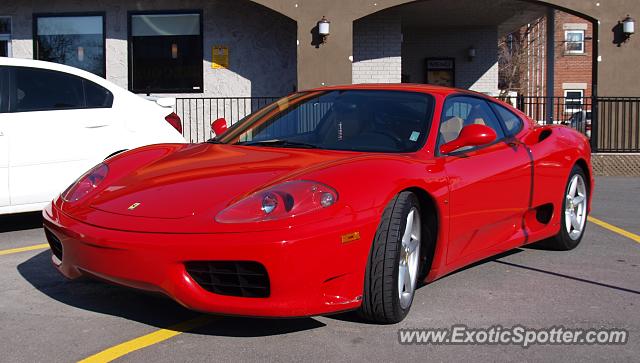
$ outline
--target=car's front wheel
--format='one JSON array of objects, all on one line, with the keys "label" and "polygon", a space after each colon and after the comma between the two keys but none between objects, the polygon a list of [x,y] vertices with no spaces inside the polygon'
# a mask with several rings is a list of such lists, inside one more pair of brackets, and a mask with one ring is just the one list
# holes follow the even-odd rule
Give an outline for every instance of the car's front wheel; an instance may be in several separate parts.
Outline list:
[{"label": "car's front wheel", "polygon": [[428,235],[427,227],[422,222],[421,211],[417,196],[411,192],[402,192],[393,199],[385,209],[371,248],[365,276],[363,300],[359,313],[364,319],[379,323],[396,323],[402,321],[409,311],[414,297],[420,271],[420,263],[421,241],[424,235]]}]

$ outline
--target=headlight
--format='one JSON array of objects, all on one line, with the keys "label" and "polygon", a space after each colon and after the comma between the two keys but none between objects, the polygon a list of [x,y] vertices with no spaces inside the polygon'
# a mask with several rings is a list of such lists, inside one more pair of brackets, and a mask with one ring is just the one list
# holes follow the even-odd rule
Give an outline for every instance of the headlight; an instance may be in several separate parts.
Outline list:
[{"label": "headlight", "polygon": [[220,212],[214,219],[220,223],[246,223],[276,220],[305,214],[329,207],[337,201],[338,195],[334,189],[321,183],[310,181],[290,181],[265,189],[237,202]]},{"label": "headlight", "polygon": [[109,169],[107,165],[103,163],[101,163],[87,172],[62,193],[62,199],[67,202],[76,202],[98,187],[101,182],[105,179]]}]

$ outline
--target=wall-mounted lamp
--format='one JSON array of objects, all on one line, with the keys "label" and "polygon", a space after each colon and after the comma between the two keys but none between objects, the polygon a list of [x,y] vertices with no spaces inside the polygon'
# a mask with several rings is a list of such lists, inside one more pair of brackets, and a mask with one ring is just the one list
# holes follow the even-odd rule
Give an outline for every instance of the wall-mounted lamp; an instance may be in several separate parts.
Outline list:
[{"label": "wall-mounted lamp", "polygon": [[470,62],[473,61],[477,54],[477,50],[472,46],[468,49],[467,53],[468,59]]},{"label": "wall-mounted lamp", "polygon": [[77,57],[79,62],[83,62],[85,57],[84,47],[81,47],[81,46],[77,48]]},{"label": "wall-mounted lamp", "polygon": [[178,47],[177,43],[172,43],[171,48],[171,55],[172,59],[177,59],[178,57]]},{"label": "wall-mounted lamp", "polygon": [[635,19],[631,18],[628,14],[627,17],[622,21],[623,29],[624,34],[628,37],[635,33]]},{"label": "wall-mounted lamp", "polygon": [[330,34],[330,21],[328,21],[324,15],[317,25],[318,27],[318,33],[322,39],[322,43],[326,43],[327,39]]}]

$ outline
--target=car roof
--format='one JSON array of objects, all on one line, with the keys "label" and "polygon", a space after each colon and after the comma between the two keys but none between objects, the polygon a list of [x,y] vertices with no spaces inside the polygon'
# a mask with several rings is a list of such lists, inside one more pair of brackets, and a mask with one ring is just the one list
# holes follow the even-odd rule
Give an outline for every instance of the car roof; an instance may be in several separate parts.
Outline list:
[{"label": "car roof", "polygon": [[18,58],[0,57],[0,66],[11,66],[28,67],[58,71],[75,75],[89,80],[104,86],[109,86],[110,90],[114,86],[105,79],[94,74],[81,69],[57,63],[38,60],[26,59]]},{"label": "car roof", "polygon": [[465,94],[477,96],[481,96],[486,98],[493,99],[491,96],[473,91],[427,84],[397,83],[370,83],[366,84],[356,84],[348,85],[330,86],[311,89],[310,91],[348,90],[382,90],[397,91],[416,92],[436,94],[446,96],[452,94]]}]

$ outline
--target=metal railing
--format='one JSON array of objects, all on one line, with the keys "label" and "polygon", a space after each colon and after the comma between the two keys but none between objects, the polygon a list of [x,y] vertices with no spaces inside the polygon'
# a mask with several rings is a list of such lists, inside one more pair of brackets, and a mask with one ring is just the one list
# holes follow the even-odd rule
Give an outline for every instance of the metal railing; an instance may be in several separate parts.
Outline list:
[{"label": "metal railing", "polygon": [[183,134],[187,141],[194,142],[202,142],[207,140],[213,136],[210,126],[212,121],[221,118],[225,118],[229,124],[234,124],[250,114],[276,101],[280,97],[219,97],[217,98],[177,98],[176,101],[175,111],[182,121],[183,127]]},{"label": "metal railing", "polygon": [[526,114],[532,119],[541,124],[547,123],[562,124],[567,124],[580,115],[580,112],[591,112],[593,101],[591,97],[576,98],[536,96],[532,97],[514,97],[500,98],[505,102],[509,103]]},{"label": "metal railing", "polygon": [[640,152],[640,97],[598,97],[596,106],[597,110],[595,114],[597,117],[593,124],[592,149],[598,152],[622,153],[627,152]]},{"label": "metal railing", "polygon": [[[567,125],[591,137],[592,152],[640,152],[640,97],[590,97],[576,98],[539,96],[541,97],[508,97],[501,100],[511,104],[539,123],[551,123]],[[183,134],[189,142],[204,142],[213,136],[210,127],[211,122],[219,118],[225,118],[229,124],[234,124],[246,116],[276,101],[280,97],[221,97],[217,98],[177,98],[175,110],[183,122]]]}]

